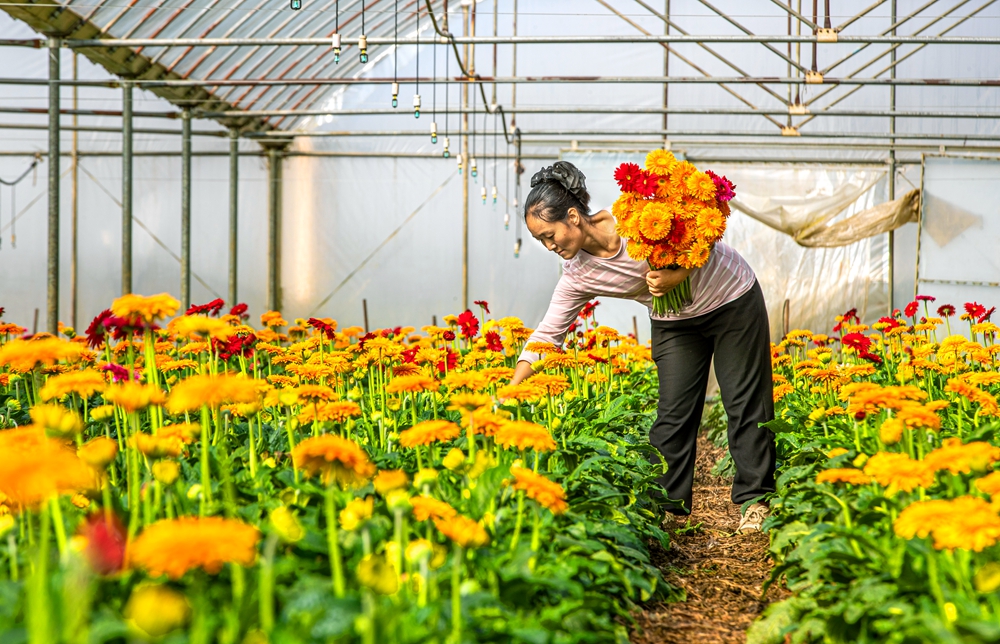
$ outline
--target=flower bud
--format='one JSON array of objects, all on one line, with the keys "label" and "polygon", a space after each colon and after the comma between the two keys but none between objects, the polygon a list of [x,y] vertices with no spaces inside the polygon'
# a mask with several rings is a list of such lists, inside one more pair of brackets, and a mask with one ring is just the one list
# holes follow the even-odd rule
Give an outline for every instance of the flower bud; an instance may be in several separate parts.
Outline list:
[{"label": "flower bud", "polygon": [[302,539],[305,535],[305,530],[294,513],[286,506],[280,506],[270,512],[269,519],[274,532],[284,541],[288,543],[295,543]]},{"label": "flower bud", "polygon": [[178,478],[180,473],[180,466],[176,461],[170,460],[160,460],[153,463],[151,467],[152,472],[155,479],[162,484],[168,486],[174,484]]}]

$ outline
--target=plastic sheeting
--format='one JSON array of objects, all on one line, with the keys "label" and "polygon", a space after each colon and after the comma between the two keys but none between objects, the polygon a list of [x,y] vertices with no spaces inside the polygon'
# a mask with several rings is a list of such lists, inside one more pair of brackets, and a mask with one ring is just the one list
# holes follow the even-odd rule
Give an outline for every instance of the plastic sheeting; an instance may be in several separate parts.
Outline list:
[{"label": "plastic sheeting", "polygon": [[937,298],[942,303],[950,303],[959,307],[966,302],[979,301],[989,307],[1000,303],[1000,258],[997,253],[1000,243],[1000,215],[997,210],[997,201],[990,193],[1000,180],[1000,160],[927,156],[923,168],[923,205],[921,214],[917,266],[917,291]]},{"label": "plastic sheeting", "polygon": [[920,190],[915,188],[899,199],[883,203],[828,225],[812,227],[803,233],[795,236],[796,242],[803,246],[812,247],[833,247],[847,245],[880,234],[896,230],[908,223],[914,223],[918,220],[920,205]]}]

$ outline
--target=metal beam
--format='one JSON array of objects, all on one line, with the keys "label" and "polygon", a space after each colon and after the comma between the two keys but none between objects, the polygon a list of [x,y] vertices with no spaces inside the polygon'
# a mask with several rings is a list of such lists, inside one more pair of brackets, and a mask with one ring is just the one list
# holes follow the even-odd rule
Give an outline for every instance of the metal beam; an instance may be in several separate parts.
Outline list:
[{"label": "metal beam", "polygon": [[123,89],[122,122],[122,190],[121,253],[121,295],[132,293],[133,289],[132,267],[133,249],[132,222],[133,198],[133,89],[127,83]]},{"label": "metal beam", "polygon": [[50,85],[48,90],[49,108],[48,139],[48,158],[50,159],[48,177],[47,303],[46,330],[53,335],[58,335],[59,312],[60,226],[60,100],[61,86],[58,82],[60,78],[60,44],[58,38],[50,38],[48,42],[49,70]]},{"label": "metal beam", "polygon": [[266,149],[269,162],[268,199],[267,286],[266,299],[269,310],[281,310],[281,253],[282,167],[286,149],[289,144],[288,140],[267,145]]},{"label": "metal beam", "polygon": [[[672,34],[580,36],[497,36],[457,37],[439,40],[440,44],[474,45],[590,44],[727,43],[824,43],[814,35],[760,35],[743,33],[731,35],[694,35]],[[331,48],[331,38],[278,38],[137,38],[63,39],[63,46],[71,48],[112,47],[246,47],[316,46]],[[937,44],[960,45],[1000,44],[999,37],[953,36],[943,38],[911,36],[869,35],[854,36],[838,34],[838,43],[862,44]],[[380,46],[413,46],[432,43],[427,39],[420,41],[414,38],[367,37],[369,48]],[[357,46],[358,38],[344,38],[341,47]],[[786,5],[781,5],[778,0],[771,0],[786,12],[790,11]],[[817,28],[812,21],[802,20],[811,29]],[[31,46],[32,40],[26,39],[23,46]],[[6,44],[18,44],[22,41],[6,41]],[[804,18],[792,10],[794,17]]]},{"label": "metal beam", "polygon": [[[492,83],[509,85],[514,84],[658,84],[666,82],[680,84],[773,84],[808,85],[941,86],[1000,87],[1000,79],[956,78],[904,78],[900,79],[876,78],[823,77],[822,83],[810,83],[805,78],[768,76],[711,77],[670,76],[552,76],[492,77],[477,75],[475,84]],[[143,88],[172,87],[193,87],[313,85],[321,86],[388,85],[395,81],[390,78],[327,78],[305,79],[214,79],[200,80],[178,79],[164,80],[140,79],[127,81]],[[438,79],[429,78],[400,77],[396,80],[401,84],[425,83],[462,85],[471,82],[463,78]],[[56,83],[64,86],[121,87],[120,81],[63,80]],[[0,78],[0,85],[48,85],[49,81],[38,79]]]}]

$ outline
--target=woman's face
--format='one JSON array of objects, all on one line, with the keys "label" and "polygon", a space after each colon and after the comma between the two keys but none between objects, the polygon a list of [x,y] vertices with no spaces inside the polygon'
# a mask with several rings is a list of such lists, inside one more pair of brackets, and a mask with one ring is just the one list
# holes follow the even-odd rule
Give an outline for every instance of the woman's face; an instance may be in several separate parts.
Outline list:
[{"label": "woman's face", "polygon": [[573,258],[581,249],[585,236],[580,226],[580,216],[575,208],[570,208],[566,221],[548,222],[529,214],[526,220],[526,226],[533,237],[544,245],[546,249],[555,253],[565,260]]}]

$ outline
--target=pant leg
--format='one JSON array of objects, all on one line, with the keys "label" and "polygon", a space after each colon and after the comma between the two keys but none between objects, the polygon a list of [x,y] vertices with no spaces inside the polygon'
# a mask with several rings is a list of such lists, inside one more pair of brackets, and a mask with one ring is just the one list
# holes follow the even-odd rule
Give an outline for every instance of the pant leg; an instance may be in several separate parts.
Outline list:
[{"label": "pant leg", "polygon": [[770,332],[766,307],[759,284],[755,283],[752,289],[735,301],[726,305],[715,312],[706,331],[713,337],[715,344],[715,369],[724,406],[728,416],[729,447],[736,469],[732,492],[732,502],[743,503],[775,490],[774,476],[776,453],[773,432],[758,425],[774,418],[770,348]]},{"label": "pant leg", "polygon": [[712,341],[704,336],[696,326],[683,322],[670,322],[652,321],[652,354],[657,366],[659,382],[659,398],[657,418],[650,430],[650,443],[660,451],[669,469],[658,481],[667,492],[669,510],[678,514],[690,514],[692,507],[692,491],[696,453],[696,441],[703,411],[712,354]]}]

